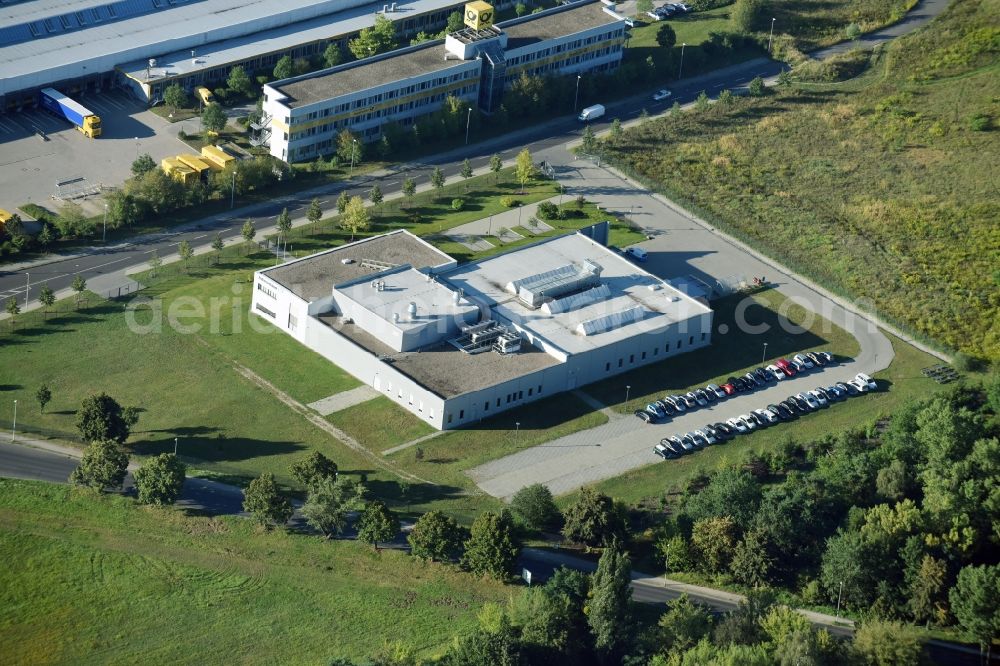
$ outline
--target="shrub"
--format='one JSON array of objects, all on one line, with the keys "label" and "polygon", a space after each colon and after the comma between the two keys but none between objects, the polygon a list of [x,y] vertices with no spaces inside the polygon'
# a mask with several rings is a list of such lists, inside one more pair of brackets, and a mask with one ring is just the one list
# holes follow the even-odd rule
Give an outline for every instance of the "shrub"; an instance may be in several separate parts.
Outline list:
[{"label": "shrub", "polygon": [[578,195],[574,201],[575,205],[578,210],[582,210],[583,206],[585,205],[586,201],[585,197],[582,195]]},{"label": "shrub", "polygon": [[461,198],[456,198],[452,200],[451,205],[452,210],[457,211],[461,211],[464,206],[464,200]]},{"label": "shrub", "polygon": [[227,99],[228,94],[228,90],[223,87],[219,87],[213,91],[215,96],[220,103]]},{"label": "shrub", "polygon": [[989,115],[981,113],[977,113],[969,118],[969,128],[973,131],[981,132],[990,130],[991,120]]},{"label": "shrub", "polygon": [[549,220],[557,219],[559,215],[559,208],[554,203],[547,201],[538,204],[537,210],[538,214],[542,219]]},{"label": "shrub", "polygon": [[508,195],[501,197],[500,201],[501,205],[507,208],[512,208],[518,205],[518,199]]},{"label": "shrub", "polygon": [[982,366],[980,359],[963,352],[957,352],[953,358],[953,364],[956,369],[963,372],[971,372],[978,371]]}]

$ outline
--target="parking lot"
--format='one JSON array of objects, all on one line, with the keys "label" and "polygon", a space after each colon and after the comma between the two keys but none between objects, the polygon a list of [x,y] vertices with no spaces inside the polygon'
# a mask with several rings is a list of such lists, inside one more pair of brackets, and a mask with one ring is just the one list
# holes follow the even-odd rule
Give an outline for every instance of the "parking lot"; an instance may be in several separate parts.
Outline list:
[{"label": "parking lot", "polygon": [[[68,122],[40,109],[30,109],[15,113],[0,114],[0,208],[13,211],[20,204],[33,203],[51,208],[60,205],[53,199],[59,182],[75,180],[79,187],[92,191],[102,186],[119,186],[130,174],[131,163],[140,153],[149,153],[155,161],[190,149],[175,137],[178,129],[146,108],[122,90],[80,96],[75,99],[102,118],[102,136],[96,139],[88,139]],[[92,196],[78,201],[92,214],[99,213],[103,206]]]}]

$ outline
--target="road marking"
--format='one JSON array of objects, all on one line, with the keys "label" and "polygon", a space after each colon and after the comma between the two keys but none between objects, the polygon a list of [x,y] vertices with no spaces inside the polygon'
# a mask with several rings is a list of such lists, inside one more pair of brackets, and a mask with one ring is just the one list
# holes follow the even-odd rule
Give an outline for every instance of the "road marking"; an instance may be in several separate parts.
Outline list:
[{"label": "road marking", "polygon": [[198,237],[193,237],[192,240],[196,240],[207,237],[208,236],[206,233],[205,235],[197,236]]}]

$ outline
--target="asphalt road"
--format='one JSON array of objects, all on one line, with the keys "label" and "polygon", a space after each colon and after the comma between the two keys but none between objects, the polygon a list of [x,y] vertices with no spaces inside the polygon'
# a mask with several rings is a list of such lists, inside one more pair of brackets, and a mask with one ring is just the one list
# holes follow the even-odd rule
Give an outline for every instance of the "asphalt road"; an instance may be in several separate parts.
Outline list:
[{"label": "asphalt road", "polygon": [[[69,476],[79,463],[78,459],[59,452],[11,443],[8,434],[7,439],[0,441],[0,477],[38,480],[54,483],[66,483]],[[176,505],[192,511],[213,515],[238,514],[242,512],[243,494],[239,488],[205,479],[190,477],[185,480],[181,498]],[[125,479],[124,490],[127,494],[135,491],[132,476],[130,472]]]}]

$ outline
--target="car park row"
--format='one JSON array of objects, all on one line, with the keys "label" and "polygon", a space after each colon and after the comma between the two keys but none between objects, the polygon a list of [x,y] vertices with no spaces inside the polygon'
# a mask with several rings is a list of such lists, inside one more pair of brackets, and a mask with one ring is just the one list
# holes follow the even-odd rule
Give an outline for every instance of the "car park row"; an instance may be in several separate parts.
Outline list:
[{"label": "car park row", "polygon": [[665,20],[675,15],[687,13],[692,11],[692,7],[684,3],[668,3],[664,5],[647,12],[648,17],[655,21]]},{"label": "car park row", "polygon": [[[860,372],[852,380],[797,393],[782,401],[721,422],[707,424],[704,428],[664,438],[653,448],[654,453],[665,459],[675,458],[708,445],[724,442],[736,436],[801,416],[852,396],[877,389],[874,379]],[[668,420],[673,416],[695,410],[738,393],[751,391],[813,369],[834,363],[833,356],[825,351],[797,355],[790,360],[781,359],[770,366],[753,370],[740,377],[731,377],[722,385],[711,384],[682,395],[670,395],[647,405],[645,409],[635,411],[636,416],[649,423]]]}]

